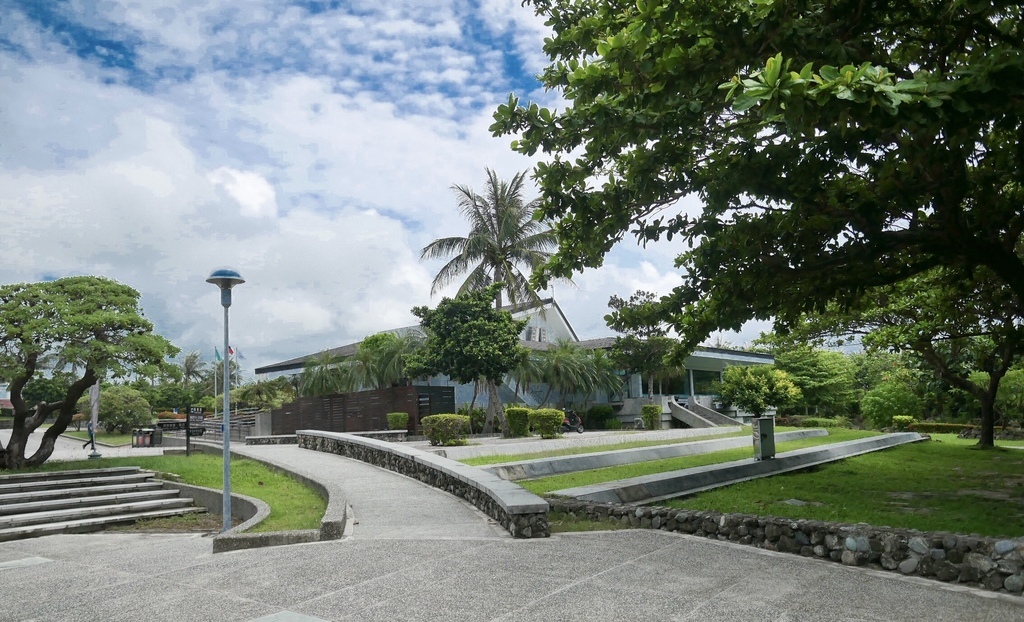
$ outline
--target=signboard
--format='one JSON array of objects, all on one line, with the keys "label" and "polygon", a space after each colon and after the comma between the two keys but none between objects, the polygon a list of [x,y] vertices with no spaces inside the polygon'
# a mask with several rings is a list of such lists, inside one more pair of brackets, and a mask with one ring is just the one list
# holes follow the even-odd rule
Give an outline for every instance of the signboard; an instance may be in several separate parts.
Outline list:
[{"label": "signboard", "polygon": [[185,430],[187,426],[186,421],[158,421],[157,426],[164,430]]},{"label": "signboard", "polygon": [[193,428],[188,428],[188,434],[191,436],[201,436],[205,434],[206,429],[201,427],[199,428]]},{"label": "signboard", "polygon": [[204,415],[204,408],[200,407],[190,406],[188,409],[188,415]]},{"label": "signboard", "polygon": [[206,420],[204,415],[191,415],[190,413],[189,418],[189,422],[194,423],[201,423]]}]

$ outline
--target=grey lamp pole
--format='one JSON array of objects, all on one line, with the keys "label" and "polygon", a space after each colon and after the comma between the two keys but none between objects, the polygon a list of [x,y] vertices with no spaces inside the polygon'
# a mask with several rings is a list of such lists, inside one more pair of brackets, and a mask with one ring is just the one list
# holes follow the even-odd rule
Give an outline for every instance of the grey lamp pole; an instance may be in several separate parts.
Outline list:
[{"label": "grey lamp pole", "polygon": [[221,301],[224,311],[224,318],[223,327],[224,331],[223,384],[223,520],[223,531],[228,531],[231,527],[230,441],[230,369],[229,342],[229,308],[231,304],[231,290],[234,286],[245,282],[237,271],[229,269],[214,270],[206,281],[218,286],[221,291]]}]

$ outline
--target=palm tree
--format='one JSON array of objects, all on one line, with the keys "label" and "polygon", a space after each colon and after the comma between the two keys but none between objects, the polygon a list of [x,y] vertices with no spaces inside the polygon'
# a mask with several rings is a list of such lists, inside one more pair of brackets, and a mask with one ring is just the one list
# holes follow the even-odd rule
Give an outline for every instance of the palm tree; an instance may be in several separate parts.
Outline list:
[{"label": "palm tree", "polygon": [[529,284],[529,274],[522,271],[525,266],[531,273],[552,255],[549,251],[558,245],[554,231],[543,222],[533,218],[539,204],[539,198],[525,203],[522,196],[526,172],[517,173],[509,182],[500,179],[489,167],[486,171],[488,178],[484,195],[480,195],[467,186],[456,185],[451,188],[456,193],[460,210],[470,224],[470,233],[465,237],[451,237],[435,240],[421,250],[421,259],[450,259],[440,270],[432,282],[432,294],[466,275],[458,293],[477,290],[497,282],[503,282],[505,287],[496,294],[496,307],[502,307],[502,291],[507,291],[509,303],[538,303],[539,297]]},{"label": "palm tree", "polygon": [[202,356],[200,352],[196,350],[190,350],[182,359],[178,366],[180,370],[183,389],[187,390],[191,381],[202,381],[206,371],[206,365],[202,360]]},{"label": "palm tree", "polygon": [[366,338],[360,345],[352,360],[353,383],[355,388],[366,387],[382,389],[408,382],[406,367],[409,357],[423,347],[426,338],[419,332],[410,330],[401,334],[391,333],[379,333]]},{"label": "palm tree", "polygon": [[315,359],[306,363],[301,374],[299,393],[304,397],[328,395],[338,393],[344,393],[350,391],[352,387],[352,379],[351,366],[344,358],[333,355],[328,351],[324,351]]}]

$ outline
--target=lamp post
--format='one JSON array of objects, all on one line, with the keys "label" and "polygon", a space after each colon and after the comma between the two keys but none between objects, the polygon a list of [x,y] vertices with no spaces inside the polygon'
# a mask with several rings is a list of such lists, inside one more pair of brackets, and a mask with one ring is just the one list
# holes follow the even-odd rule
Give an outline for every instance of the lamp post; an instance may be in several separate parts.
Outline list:
[{"label": "lamp post", "polygon": [[223,327],[224,331],[223,386],[223,416],[222,421],[223,433],[223,531],[228,531],[231,527],[230,454],[230,369],[229,342],[229,308],[231,304],[231,290],[234,286],[245,282],[237,271],[229,269],[219,269],[212,272],[206,281],[218,286],[221,291],[221,301],[224,311],[224,318]]}]

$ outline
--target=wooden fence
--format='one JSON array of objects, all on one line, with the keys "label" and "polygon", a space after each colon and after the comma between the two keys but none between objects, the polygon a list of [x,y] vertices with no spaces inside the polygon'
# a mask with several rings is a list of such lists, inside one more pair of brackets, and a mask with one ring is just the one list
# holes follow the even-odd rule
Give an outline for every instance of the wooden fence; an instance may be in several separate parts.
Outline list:
[{"label": "wooden fence", "polygon": [[271,411],[271,431],[273,435],[294,434],[296,430],[305,429],[339,432],[359,432],[388,429],[386,414],[392,412],[404,412],[409,414],[408,430],[410,434],[418,434],[420,418],[430,415],[455,412],[454,387],[413,386],[392,388],[316,397],[301,398]]}]

